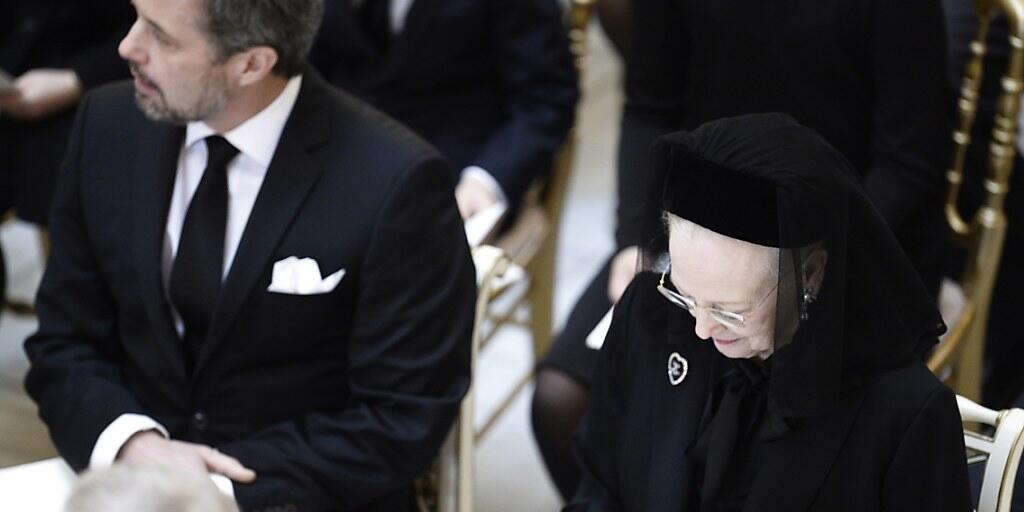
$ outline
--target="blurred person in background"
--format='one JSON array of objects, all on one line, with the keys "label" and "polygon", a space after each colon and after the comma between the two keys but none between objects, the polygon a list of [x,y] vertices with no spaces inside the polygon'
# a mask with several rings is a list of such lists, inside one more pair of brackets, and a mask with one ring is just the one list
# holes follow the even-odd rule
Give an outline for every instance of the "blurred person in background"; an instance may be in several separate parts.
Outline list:
[{"label": "blurred person in background", "polygon": [[577,77],[558,0],[353,0],[327,2],[324,21],[311,57],[312,64],[334,85],[360,98],[412,129],[440,150],[457,173],[456,198],[464,219],[501,202],[508,208],[507,218],[513,218],[530,183],[549,172],[553,157],[572,127],[578,95]]}]

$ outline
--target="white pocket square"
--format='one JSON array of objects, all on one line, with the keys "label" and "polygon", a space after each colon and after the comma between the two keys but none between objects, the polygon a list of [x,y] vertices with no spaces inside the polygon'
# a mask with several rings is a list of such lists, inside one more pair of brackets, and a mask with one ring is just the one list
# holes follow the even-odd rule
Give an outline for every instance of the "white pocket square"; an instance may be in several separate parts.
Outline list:
[{"label": "white pocket square", "polygon": [[318,264],[313,258],[301,258],[291,256],[275,263],[273,268],[271,285],[267,288],[267,292],[298,295],[308,295],[329,293],[335,289],[345,275],[346,269],[341,269],[327,277],[321,277],[321,272]]}]

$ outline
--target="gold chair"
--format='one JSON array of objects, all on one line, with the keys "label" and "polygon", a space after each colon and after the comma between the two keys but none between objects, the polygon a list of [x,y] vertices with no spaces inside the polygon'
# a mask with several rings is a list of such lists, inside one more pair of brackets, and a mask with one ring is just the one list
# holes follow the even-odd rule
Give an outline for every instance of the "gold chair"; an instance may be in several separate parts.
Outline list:
[{"label": "gold chair", "polygon": [[[0,309],[6,310],[18,315],[23,315],[30,316],[35,314],[34,307],[29,303],[12,302],[8,301],[6,295],[0,296]],[[39,228],[39,239],[41,251],[44,259],[48,256],[50,247],[47,228]],[[16,218],[15,210],[9,210],[0,215],[0,226]],[[6,290],[0,290],[0,294],[6,294]]]},{"label": "gold chair", "polygon": [[[424,512],[469,512],[473,511],[474,489],[474,447],[476,440],[474,408],[475,394],[472,384],[461,404],[460,412],[455,424],[446,439],[431,471],[417,482],[417,496],[419,511]],[[476,376],[478,355],[482,344],[482,327],[486,317],[486,311],[511,263],[504,251],[492,246],[483,245],[473,249],[473,257],[477,271],[478,293],[476,303],[474,328],[472,338],[471,375]]]},{"label": "gold chair", "polygon": [[[979,24],[977,35],[971,46],[971,58],[967,64],[958,102],[958,123],[953,135],[954,145],[953,161],[947,173],[948,191],[945,208],[948,232],[953,242],[966,249],[966,262],[958,283],[963,296],[963,306],[958,318],[950,323],[950,331],[936,349],[928,361],[929,368],[944,379],[958,393],[976,401],[980,396],[982,363],[989,308],[1007,227],[1004,205],[1014,158],[1021,93],[1024,88],[1024,0],[973,0]],[[1005,14],[1009,27],[1011,53],[1008,67],[1003,76],[984,183],[984,201],[971,221],[965,220],[956,207],[964,172],[964,163],[977,110],[982,70],[989,25],[998,11]]]},{"label": "gold chair", "polygon": [[[496,290],[482,327],[482,348],[486,346],[500,328],[507,325],[519,325],[529,328],[532,339],[535,360],[545,354],[552,339],[554,284],[559,228],[566,193],[571,174],[576,144],[576,134],[573,128],[553,160],[551,172],[546,178],[535,183],[525,198],[520,213],[512,227],[492,243],[506,252],[514,268],[519,266],[529,278],[525,280],[515,279]],[[582,75],[586,53],[586,33],[596,0],[569,0],[567,15],[567,30],[577,70]],[[488,417],[476,434],[478,440],[488,433],[500,417],[506,412],[520,392],[532,381],[532,371],[522,376]]]},{"label": "gold chair", "polygon": [[981,424],[993,427],[995,431],[990,435],[985,435],[969,430],[965,430],[964,437],[969,464],[985,463],[977,512],[1010,512],[1014,486],[1024,445],[1024,410],[1015,408],[996,412],[961,396],[956,396],[963,422]]},{"label": "gold chair", "polygon": [[[553,295],[558,229],[575,153],[576,130],[572,130],[554,158],[551,172],[546,178],[535,183],[525,197],[519,216],[510,228],[496,240],[489,241],[494,246],[482,245],[473,250],[478,280],[477,314],[473,334],[472,365],[475,377],[479,353],[504,325],[519,325],[529,328],[532,337],[534,357],[538,358],[546,352],[552,335]],[[474,447],[512,404],[516,397],[532,379],[532,370],[519,379],[497,407],[489,414],[480,428],[475,427],[474,402],[475,394],[472,386],[463,401],[459,418],[445,442],[432,470],[417,482],[417,499],[421,512],[472,512],[474,504]],[[596,0],[569,0],[567,15],[568,34],[577,69],[582,73],[586,47],[586,32]]]}]

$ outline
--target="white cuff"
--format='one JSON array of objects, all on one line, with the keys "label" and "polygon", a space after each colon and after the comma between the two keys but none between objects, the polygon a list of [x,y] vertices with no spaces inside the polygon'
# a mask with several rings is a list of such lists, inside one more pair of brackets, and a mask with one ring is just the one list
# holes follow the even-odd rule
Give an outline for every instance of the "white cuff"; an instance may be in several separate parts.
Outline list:
[{"label": "white cuff", "polygon": [[90,457],[89,467],[93,469],[104,468],[112,466],[119,452],[123,446],[131,437],[137,433],[150,430],[158,430],[164,437],[169,438],[169,433],[164,427],[149,416],[131,413],[127,413],[120,416],[104,429],[97,439]]},{"label": "white cuff", "polygon": [[462,170],[461,177],[464,178],[468,177],[476,179],[480,182],[501,202],[507,204],[507,198],[499,183],[489,172],[482,168],[477,166],[469,166]]},{"label": "white cuff", "polygon": [[235,496],[233,488],[233,482],[227,477],[223,475],[211,473],[209,476],[214,485],[225,495],[234,500]]}]

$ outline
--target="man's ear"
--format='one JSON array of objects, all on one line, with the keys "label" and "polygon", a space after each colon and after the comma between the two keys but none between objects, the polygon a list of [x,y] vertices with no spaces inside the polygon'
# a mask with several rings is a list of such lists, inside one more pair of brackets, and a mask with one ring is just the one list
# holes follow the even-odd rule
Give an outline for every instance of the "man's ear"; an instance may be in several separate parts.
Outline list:
[{"label": "man's ear", "polygon": [[809,250],[802,260],[802,271],[803,286],[805,290],[820,290],[822,284],[824,279],[826,266],[827,266],[828,254],[826,250],[818,245]]},{"label": "man's ear", "polygon": [[236,78],[236,83],[242,88],[259,82],[272,73],[278,61],[278,55],[275,49],[268,46],[256,46],[232,56],[230,65]]}]

